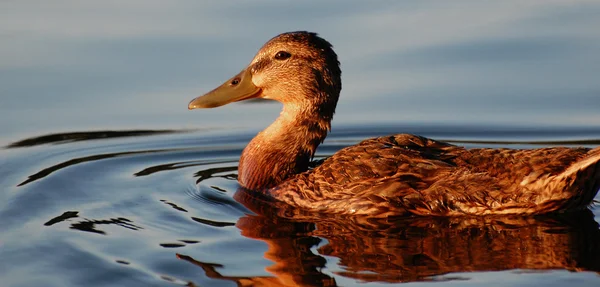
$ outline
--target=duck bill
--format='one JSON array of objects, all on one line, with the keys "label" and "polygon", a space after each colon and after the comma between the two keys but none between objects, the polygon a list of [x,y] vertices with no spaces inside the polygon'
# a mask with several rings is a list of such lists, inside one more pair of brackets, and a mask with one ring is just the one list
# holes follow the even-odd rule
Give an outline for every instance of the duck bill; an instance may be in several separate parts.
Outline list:
[{"label": "duck bill", "polygon": [[252,76],[248,68],[230,79],[220,86],[206,94],[193,99],[188,105],[188,109],[207,108],[212,108],[221,106],[229,103],[258,97],[261,93],[261,89],[255,86],[252,80]]}]

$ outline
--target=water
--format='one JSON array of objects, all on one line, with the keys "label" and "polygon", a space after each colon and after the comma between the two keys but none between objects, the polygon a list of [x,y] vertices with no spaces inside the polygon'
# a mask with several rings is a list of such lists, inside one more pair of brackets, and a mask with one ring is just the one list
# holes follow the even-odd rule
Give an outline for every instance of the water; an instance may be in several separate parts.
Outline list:
[{"label": "water", "polygon": [[343,91],[331,134],[317,152],[318,159],[368,137],[403,132],[414,133],[472,147],[504,147],[525,148],[560,145],[593,147],[600,145],[599,83],[600,5],[597,1],[410,2],[321,2],[281,3],[276,1],[215,3],[142,1],[89,3],[77,1],[3,1],[0,8],[0,158],[0,286],[234,286],[239,285],[272,286],[382,286],[402,282],[414,285],[469,286],[561,285],[596,286],[600,283],[600,212],[597,206],[586,212],[562,216],[473,218],[469,219],[405,219],[376,221],[313,215],[291,220],[264,204],[247,201],[237,190],[237,160],[247,142],[278,115],[280,105],[271,103],[239,103],[212,110],[186,111],[188,101],[240,71],[264,42],[281,31],[314,30],[333,43],[343,65]]}]

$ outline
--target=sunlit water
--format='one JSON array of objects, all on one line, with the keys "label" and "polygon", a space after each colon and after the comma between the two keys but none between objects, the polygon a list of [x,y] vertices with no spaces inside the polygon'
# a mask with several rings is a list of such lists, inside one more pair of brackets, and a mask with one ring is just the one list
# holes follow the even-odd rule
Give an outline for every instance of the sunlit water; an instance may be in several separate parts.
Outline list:
[{"label": "sunlit water", "polygon": [[263,42],[282,31],[315,30],[334,44],[342,62],[344,87],[331,134],[317,152],[317,160],[368,137],[397,133],[413,133],[472,147],[530,148],[561,145],[594,147],[600,145],[600,56],[600,4],[594,1],[442,2],[355,2],[251,3],[139,2],[94,4],[75,1],[42,2],[4,1],[0,8],[0,132],[0,286],[361,286],[387,286],[392,283],[468,286],[598,286],[600,282],[600,209],[593,205],[589,212],[538,217],[498,217],[439,219],[423,218],[374,221],[314,214],[295,219],[262,203],[245,199],[236,181],[239,155],[249,140],[278,115],[279,105],[268,103],[236,104],[219,109],[187,112],[187,102],[200,93],[208,91],[243,68]]}]

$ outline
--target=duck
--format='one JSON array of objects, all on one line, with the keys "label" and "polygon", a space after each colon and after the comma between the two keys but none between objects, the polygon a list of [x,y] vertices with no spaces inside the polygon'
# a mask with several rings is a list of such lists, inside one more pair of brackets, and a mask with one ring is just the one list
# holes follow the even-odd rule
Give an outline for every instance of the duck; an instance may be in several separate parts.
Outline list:
[{"label": "duck", "polygon": [[415,216],[511,215],[532,215],[584,209],[591,204],[600,187],[600,148],[570,147],[549,147],[533,149],[486,148],[467,148],[411,134],[399,134],[367,139],[355,145],[343,148],[312,168],[311,162],[318,146],[323,142],[331,128],[331,123],[342,88],[340,64],[331,44],[314,32],[298,31],[280,34],[265,43],[245,69],[213,90],[192,100],[187,109],[213,108],[240,101],[259,98],[278,101],[283,105],[281,113],[274,122],[255,136],[244,149],[239,160],[238,181],[242,189],[266,196],[272,201],[311,212],[372,217]]}]

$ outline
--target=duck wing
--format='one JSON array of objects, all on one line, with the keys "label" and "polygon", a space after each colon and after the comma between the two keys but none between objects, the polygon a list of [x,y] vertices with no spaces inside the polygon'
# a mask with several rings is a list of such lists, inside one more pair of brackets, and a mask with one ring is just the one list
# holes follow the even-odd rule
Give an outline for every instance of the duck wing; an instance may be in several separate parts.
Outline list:
[{"label": "duck wing", "polygon": [[448,216],[470,214],[532,214],[582,208],[590,204],[600,187],[600,148],[595,149],[558,147],[528,150],[510,149],[468,149],[414,135],[401,134],[366,140],[356,145],[342,149],[313,170],[298,175],[275,188],[270,193],[276,198],[293,205],[327,212],[359,214],[374,216],[404,215],[408,214]]}]

